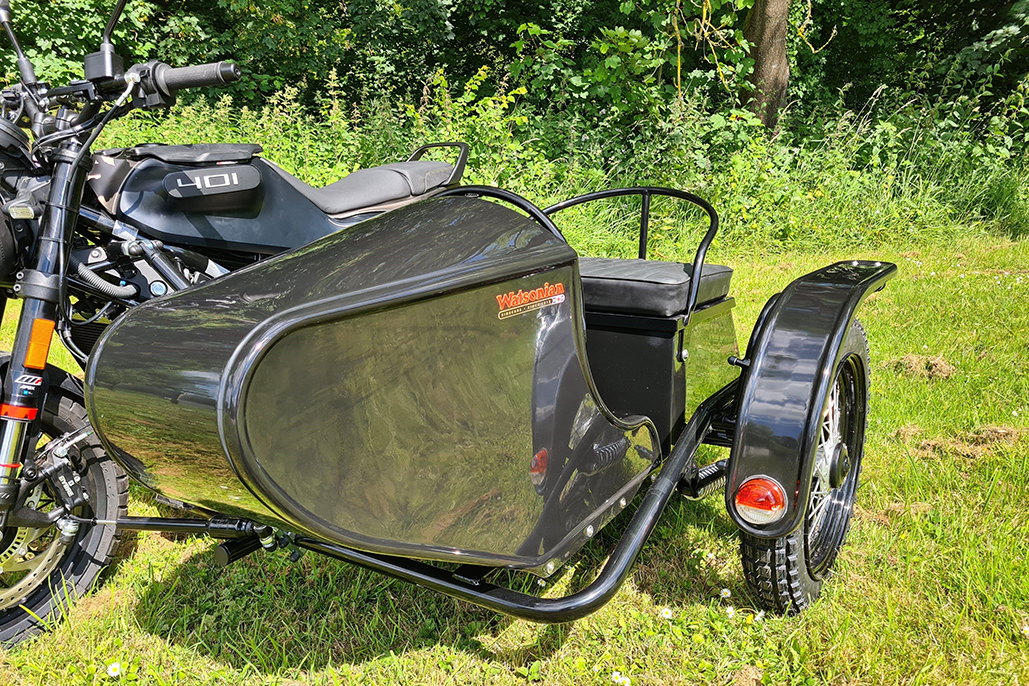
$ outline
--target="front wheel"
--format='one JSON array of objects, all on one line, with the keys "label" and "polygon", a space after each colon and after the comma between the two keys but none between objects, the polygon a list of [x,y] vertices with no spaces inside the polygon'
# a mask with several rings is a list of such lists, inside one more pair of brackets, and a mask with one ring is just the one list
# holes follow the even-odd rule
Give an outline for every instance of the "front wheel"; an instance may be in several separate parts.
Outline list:
[{"label": "front wheel", "polygon": [[[39,632],[60,619],[62,611],[94,585],[102,569],[109,561],[117,543],[115,527],[81,525],[76,537],[70,544],[62,544],[56,527],[41,528],[7,527],[0,534],[0,645],[11,646]],[[78,516],[102,519],[115,519],[126,514],[128,494],[127,477],[105,454],[94,436],[90,436],[69,453],[87,487],[89,502],[75,512]],[[55,384],[48,394],[41,421],[43,433],[39,440],[40,445],[88,425],[85,409],[71,394]],[[27,502],[35,509],[46,512],[54,503],[48,483],[36,487]]]},{"label": "front wheel", "polygon": [[823,415],[820,439],[816,452],[809,499],[803,524],[790,534],[776,539],[759,538],[741,532],[741,552],[744,574],[751,591],[765,610],[776,613],[795,614],[809,607],[819,596],[848,532],[858,484],[863,452],[867,412],[869,358],[867,338],[862,325],[855,319],[848,333]]}]

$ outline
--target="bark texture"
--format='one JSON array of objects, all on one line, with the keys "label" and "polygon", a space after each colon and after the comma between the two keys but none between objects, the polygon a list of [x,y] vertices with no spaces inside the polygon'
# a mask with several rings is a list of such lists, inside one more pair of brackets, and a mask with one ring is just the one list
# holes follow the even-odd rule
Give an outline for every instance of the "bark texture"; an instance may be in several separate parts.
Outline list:
[{"label": "bark texture", "polygon": [[789,0],[755,0],[745,22],[744,33],[746,40],[752,45],[751,54],[755,61],[754,68],[748,79],[754,87],[754,91],[750,96],[746,106],[768,127],[775,128],[780,110],[785,104],[790,72],[786,48],[786,38],[788,27]]}]

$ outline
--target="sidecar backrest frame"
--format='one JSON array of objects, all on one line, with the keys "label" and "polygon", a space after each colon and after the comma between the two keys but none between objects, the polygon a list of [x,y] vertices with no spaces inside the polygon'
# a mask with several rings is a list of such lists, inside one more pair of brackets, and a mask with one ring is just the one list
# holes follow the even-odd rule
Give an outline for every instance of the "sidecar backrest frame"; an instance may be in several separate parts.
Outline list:
[{"label": "sidecar backrest frame", "polygon": [[687,299],[682,312],[684,325],[688,325],[690,317],[698,305],[706,254],[718,230],[719,220],[717,213],[713,206],[701,197],[683,190],[661,187],[646,186],[609,189],[577,196],[552,205],[543,210],[548,217],[560,211],[577,205],[615,197],[638,195],[642,198],[638,258],[646,261],[649,232],[651,196],[663,196],[684,200],[704,210],[709,218],[709,227],[698,245],[692,265],[691,275],[701,274],[701,278],[691,278]]}]

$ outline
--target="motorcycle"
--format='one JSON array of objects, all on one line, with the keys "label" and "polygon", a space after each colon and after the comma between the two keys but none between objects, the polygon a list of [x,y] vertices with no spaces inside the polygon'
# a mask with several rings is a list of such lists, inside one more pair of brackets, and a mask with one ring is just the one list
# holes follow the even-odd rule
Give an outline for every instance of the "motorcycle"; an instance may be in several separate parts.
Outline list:
[{"label": "motorcycle", "polygon": [[[219,541],[213,556],[223,566],[259,550],[321,553],[527,620],[566,623],[596,610],[616,593],[674,492],[696,499],[720,492],[741,537],[742,567],[756,603],[770,611],[793,614],[815,602],[847,534],[862,462],[868,399],[869,347],[855,310],[897,270],[893,264],[868,261],[839,262],[798,278],[766,303],[741,359],[732,320],[731,269],[704,260],[719,223],[713,206],[687,191],[652,187],[618,188],[576,197],[543,209],[502,188],[460,185],[469,147],[458,142],[424,145],[403,162],[360,170],[324,188],[311,187],[264,158],[255,144],[154,145],[92,152],[106,124],[137,109],[167,108],[182,89],[229,84],[242,76],[239,66],[224,62],[175,69],[157,60],[125,68],[110,39],[126,1],[119,0],[95,52],[84,58],[84,78],[56,88],[38,80],[15,35],[8,0],[0,0],[0,20],[15,51],[21,82],[0,93],[0,287],[22,302],[12,349],[0,359],[0,643],[11,645],[39,631],[69,603],[92,587],[125,530],[203,534]],[[554,215],[573,206],[619,196],[641,197],[638,259],[581,258],[565,241]],[[604,568],[588,586],[562,598],[542,598],[490,582],[501,568],[549,577],[643,492]],[[646,260],[651,199],[664,195],[703,209],[711,222],[690,264]],[[132,517],[127,515],[128,477],[184,510],[183,517]],[[47,362],[55,332],[85,371],[83,381]],[[729,448],[728,458],[700,467],[695,454],[702,443]],[[456,156],[452,163],[422,159],[437,147]]]}]

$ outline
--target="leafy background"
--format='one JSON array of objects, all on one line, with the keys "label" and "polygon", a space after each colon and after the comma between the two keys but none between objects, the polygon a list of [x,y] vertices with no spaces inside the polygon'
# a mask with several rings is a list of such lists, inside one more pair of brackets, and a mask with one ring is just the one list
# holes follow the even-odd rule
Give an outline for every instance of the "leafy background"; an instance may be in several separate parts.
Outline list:
[{"label": "leafy background", "polygon": [[[215,568],[206,540],[143,535],[121,557],[102,590],[78,603],[52,632],[0,658],[0,675],[14,683],[108,683],[107,666],[121,664],[124,680],[145,683],[611,683],[616,672],[641,683],[942,683],[1023,684],[1029,679],[1029,584],[1025,505],[1029,497],[1029,442],[1026,371],[1029,204],[1027,190],[1029,3],[922,0],[792,0],[787,44],[791,78],[786,108],[774,129],[766,127],[745,107],[753,58],[743,34],[751,1],[641,2],[426,0],[330,2],[131,2],[115,40],[128,59],[160,58],[173,64],[236,58],[249,76],[231,89],[185,97],[168,113],[138,114],[113,124],[100,143],[259,141],[267,156],[311,183],[326,184],[359,167],[401,159],[415,146],[434,140],[466,140],[473,150],[466,181],[504,185],[543,206],[570,195],[616,185],[661,184],[690,189],[713,201],[724,222],[709,259],[734,267],[737,337],[744,342],[764,301],[796,276],[836,259],[867,258],[899,262],[900,275],[862,309],[873,354],[872,412],[862,490],[851,538],[823,600],[799,618],[759,620],[740,571],[735,533],[719,503],[674,501],[626,586],[608,607],[569,627],[541,627],[508,620],[445,597],[309,555],[295,566],[279,555],[249,557],[224,571]],[[17,31],[41,72],[56,84],[78,75],[82,55],[94,49],[110,3],[14,1]],[[561,213],[562,228],[580,254],[627,257],[633,254],[639,204],[627,200]],[[705,224],[693,213],[655,202],[650,255],[688,261]],[[622,519],[600,533],[580,560],[542,592],[559,594],[590,579],[624,526]],[[135,491],[134,515],[163,513],[142,491]]]}]

